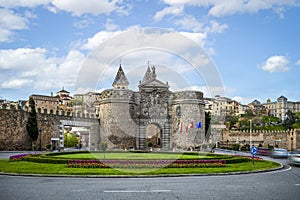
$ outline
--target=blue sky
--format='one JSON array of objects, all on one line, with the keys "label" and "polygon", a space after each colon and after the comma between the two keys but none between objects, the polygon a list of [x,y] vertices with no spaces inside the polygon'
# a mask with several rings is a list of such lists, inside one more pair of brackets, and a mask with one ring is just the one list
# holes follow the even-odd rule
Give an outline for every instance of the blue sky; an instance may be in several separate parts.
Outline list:
[{"label": "blue sky", "polygon": [[[117,44],[113,43],[108,39],[118,37],[127,31],[147,27],[154,27],[170,29],[192,39],[207,53],[223,81],[223,88],[226,96],[246,104],[255,99],[265,102],[269,97],[273,102],[282,94],[292,101],[300,101],[300,56],[299,52],[300,42],[299,36],[300,32],[299,20],[300,10],[300,1],[294,0],[233,0],[229,1],[217,0],[162,0],[158,1],[94,0],[0,0],[0,97],[9,100],[27,99],[30,94],[41,94],[48,95],[59,90],[63,87],[73,93],[85,91],[75,90],[78,78],[91,54],[101,45],[109,43],[113,49],[119,48]],[[143,75],[148,60],[157,67],[158,78],[164,81],[170,81],[171,89],[176,90],[185,89],[184,80],[194,89],[202,90],[206,96],[218,93],[218,89],[209,94],[206,90],[204,80],[182,69],[188,69],[189,64],[173,56],[151,50],[147,51],[143,50],[121,56],[124,70],[128,74],[132,89],[137,90],[136,86]],[[106,70],[102,78],[98,78],[98,86],[90,90],[101,90],[105,88],[110,88],[118,68],[120,60],[111,60],[111,65]],[[170,76],[166,65],[174,65],[174,75]],[[171,44],[176,47],[180,42],[170,38]],[[100,70],[92,67],[88,73],[93,74],[94,70]]]}]

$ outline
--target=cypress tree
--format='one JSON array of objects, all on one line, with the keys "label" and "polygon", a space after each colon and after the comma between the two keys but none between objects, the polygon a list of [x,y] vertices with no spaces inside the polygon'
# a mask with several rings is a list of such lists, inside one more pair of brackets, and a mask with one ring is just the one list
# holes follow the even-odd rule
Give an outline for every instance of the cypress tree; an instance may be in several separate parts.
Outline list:
[{"label": "cypress tree", "polygon": [[37,116],[35,107],[35,103],[32,97],[30,97],[29,102],[30,111],[29,113],[28,120],[26,125],[26,129],[28,134],[33,142],[35,142],[37,140],[38,136],[38,131],[37,120]]}]

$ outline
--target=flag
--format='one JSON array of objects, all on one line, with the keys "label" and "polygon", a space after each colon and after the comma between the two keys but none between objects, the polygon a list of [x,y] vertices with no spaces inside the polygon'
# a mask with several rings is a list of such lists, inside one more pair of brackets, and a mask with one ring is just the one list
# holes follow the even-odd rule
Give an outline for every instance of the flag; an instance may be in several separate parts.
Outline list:
[{"label": "flag", "polygon": [[180,122],[179,127],[180,133],[182,133],[182,122]]},{"label": "flag", "polygon": [[194,128],[194,123],[195,122],[191,121],[190,126],[190,128]]},{"label": "flag", "polygon": [[202,126],[201,122],[197,122],[196,126],[199,130]]}]

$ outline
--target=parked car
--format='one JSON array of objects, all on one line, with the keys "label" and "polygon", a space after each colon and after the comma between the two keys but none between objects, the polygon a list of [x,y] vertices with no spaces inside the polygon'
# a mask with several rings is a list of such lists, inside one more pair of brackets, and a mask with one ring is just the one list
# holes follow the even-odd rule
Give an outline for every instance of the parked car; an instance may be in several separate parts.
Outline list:
[{"label": "parked car", "polygon": [[289,163],[293,165],[300,165],[300,149],[295,150],[297,151],[291,153],[289,157]]},{"label": "parked car", "polygon": [[274,150],[272,152],[271,156],[274,158],[287,158],[288,156],[288,151],[286,149],[278,148],[274,148]]},{"label": "parked car", "polygon": [[267,148],[259,147],[257,153],[257,155],[261,155],[268,156],[270,155],[270,150]]}]

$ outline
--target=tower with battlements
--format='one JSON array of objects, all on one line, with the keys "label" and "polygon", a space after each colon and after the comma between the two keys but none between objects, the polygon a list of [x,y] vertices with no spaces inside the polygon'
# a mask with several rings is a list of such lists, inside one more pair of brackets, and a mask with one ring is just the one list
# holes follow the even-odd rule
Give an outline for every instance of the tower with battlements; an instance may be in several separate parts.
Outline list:
[{"label": "tower with battlements", "polygon": [[107,142],[110,149],[127,149],[131,148],[143,150],[150,148],[157,148],[166,150],[170,150],[175,148],[186,149],[192,149],[202,144],[205,137],[205,115],[203,97],[203,93],[199,91],[189,91],[171,92],[168,83],[158,80],[155,66],[148,66],[142,81],[139,82],[138,91],[128,90],[129,82],[121,65],[120,65],[117,73],[112,85],[114,88],[105,90],[101,93],[98,104],[99,106],[97,111],[101,129],[100,132],[101,141]]}]

